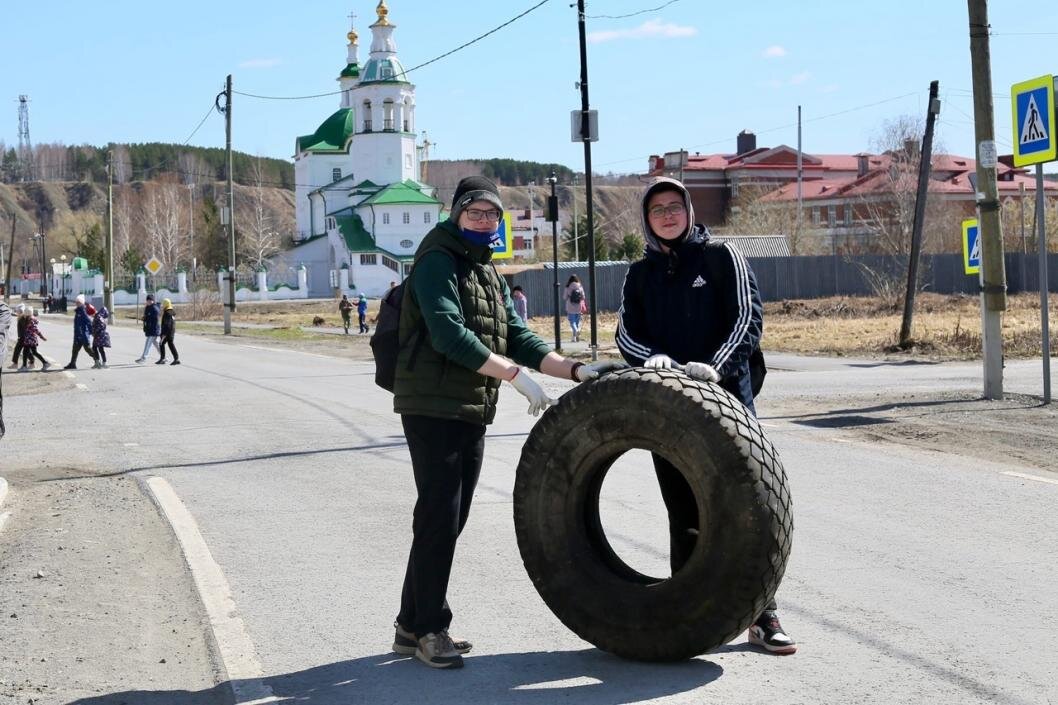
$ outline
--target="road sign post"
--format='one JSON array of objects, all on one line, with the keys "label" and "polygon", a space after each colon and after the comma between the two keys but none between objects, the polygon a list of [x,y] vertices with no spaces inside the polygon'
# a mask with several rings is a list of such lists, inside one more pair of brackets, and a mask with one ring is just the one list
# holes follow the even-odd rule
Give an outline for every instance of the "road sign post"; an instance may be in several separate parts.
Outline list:
[{"label": "road sign post", "polygon": [[1011,91],[1015,166],[1036,165],[1036,196],[1039,272],[1039,285],[1041,305],[1041,346],[1043,370],[1043,400],[1045,404],[1050,403],[1051,397],[1050,370],[1047,251],[1045,217],[1046,211],[1044,194],[1043,163],[1053,161],[1058,157],[1058,131],[1055,124],[1055,76],[1046,75],[1012,85]]}]

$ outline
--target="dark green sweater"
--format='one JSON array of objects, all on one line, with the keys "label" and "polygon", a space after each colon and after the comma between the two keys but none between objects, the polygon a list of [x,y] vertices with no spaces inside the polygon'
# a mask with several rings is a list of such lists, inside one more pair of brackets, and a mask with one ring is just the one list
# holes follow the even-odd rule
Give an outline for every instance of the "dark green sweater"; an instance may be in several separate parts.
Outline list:
[{"label": "dark green sweater", "polygon": [[[430,231],[417,252],[413,273],[402,304],[400,339],[406,342],[398,358],[395,385],[394,408],[398,413],[460,419],[473,423],[488,424],[493,420],[500,381],[476,373],[492,352],[509,357],[519,364],[538,369],[541,361],[550,349],[516,314],[507,284],[491,264],[491,250],[486,246],[472,244],[461,236],[452,221],[445,221]],[[417,343],[423,321],[428,332],[422,345]]]}]

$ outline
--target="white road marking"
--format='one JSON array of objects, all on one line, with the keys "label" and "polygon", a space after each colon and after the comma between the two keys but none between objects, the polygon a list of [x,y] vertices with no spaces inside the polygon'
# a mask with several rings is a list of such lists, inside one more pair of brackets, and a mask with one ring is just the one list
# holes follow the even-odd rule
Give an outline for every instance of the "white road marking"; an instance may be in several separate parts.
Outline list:
[{"label": "white road marking", "polygon": [[334,356],[323,355],[282,348],[272,348],[260,346],[246,345],[238,345],[240,347],[257,350],[261,350],[273,352],[279,352],[295,354],[299,356],[307,356],[330,360],[341,359]]},{"label": "white road marking", "polygon": [[125,447],[137,447],[141,444],[134,442],[127,442],[122,444]]},{"label": "white road marking", "polygon": [[88,391],[88,386],[82,383],[78,383],[74,386],[76,386],[76,388],[82,391]]},{"label": "white road marking", "polygon": [[1013,471],[1004,471],[1002,474],[1009,476],[1046,483],[1058,485],[1058,479],[1047,478],[1035,475]]},{"label": "white road marking", "polygon": [[8,483],[4,478],[0,477],[0,505],[2,505],[5,498],[8,492]]},{"label": "white road marking", "polygon": [[4,527],[10,516],[10,513],[4,512],[6,513],[0,513],[0,531],[2,531]]},{"label": "white road marking", "polygon": [[262,681],[263,670],[243,621],[239,616],[230,587],[219,566],[214,559],[193,517],[167,481],[160,477],[149,477],[144,484],[169,522],[182,548],[210,622],[229,684],[237,704],[277,702],[270,687]]},{"label": "white road marking", "polygon": [[70,371],[64,370],[62,373],[67,377],[71,379],[75,379],[75,375]]}]

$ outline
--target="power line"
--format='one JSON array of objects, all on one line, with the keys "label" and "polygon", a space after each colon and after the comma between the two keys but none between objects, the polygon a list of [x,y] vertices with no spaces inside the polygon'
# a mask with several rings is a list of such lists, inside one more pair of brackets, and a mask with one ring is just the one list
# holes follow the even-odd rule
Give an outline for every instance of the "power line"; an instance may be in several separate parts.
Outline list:
[{"label": "power line", "polygon": [[186,146],[214,111],[215,108],[212,104],[202,119],[184,142],[183,145]]},{"label": "power line", "polygon": [[622,15],[585,15],[585,19],[622,19],[635,16],[659,11],[680,0],[669,0],[669,1],[657,7],[642,10]]},{"label": "power line", "polygon": [[[402,77],[413,71],[427,66],[470,46],[504,28],[551,1],[549,0],[542,0],[516,16],[479,36],[453,49],[423,63],[402,71],[398,76]],[[247,97],[270,100],[295,100],[310,99],[341,94],[351,89],[332,91],[333,92],[302,96],[269,96],[233,91],[234,93]]]}]

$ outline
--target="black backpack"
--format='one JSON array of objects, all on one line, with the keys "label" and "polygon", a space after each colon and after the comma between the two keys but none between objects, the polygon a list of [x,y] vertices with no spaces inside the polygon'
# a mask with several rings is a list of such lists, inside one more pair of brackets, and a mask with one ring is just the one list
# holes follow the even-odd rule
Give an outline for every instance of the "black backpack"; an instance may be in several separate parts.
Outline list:
[{"label": "black backpack", "polygon": [[582,290],[580,288],[576,288],[571,291],[569,297],[570,302],[574,304],[579,304],[583,301],[584,297]]},{"label": "black backpack", "polygon": [[[399,338],[399,328],[404,290],[410,279],[410,274],[408,279],[388,291],[381,301],[375,329],[370,340],[370,344],[376,368],[375,383],[385,390],[393,392],[395,384],[395,375],[398,356],[401,346]],[[421,343],[423,335],[419,334],[417,345]]]}]

